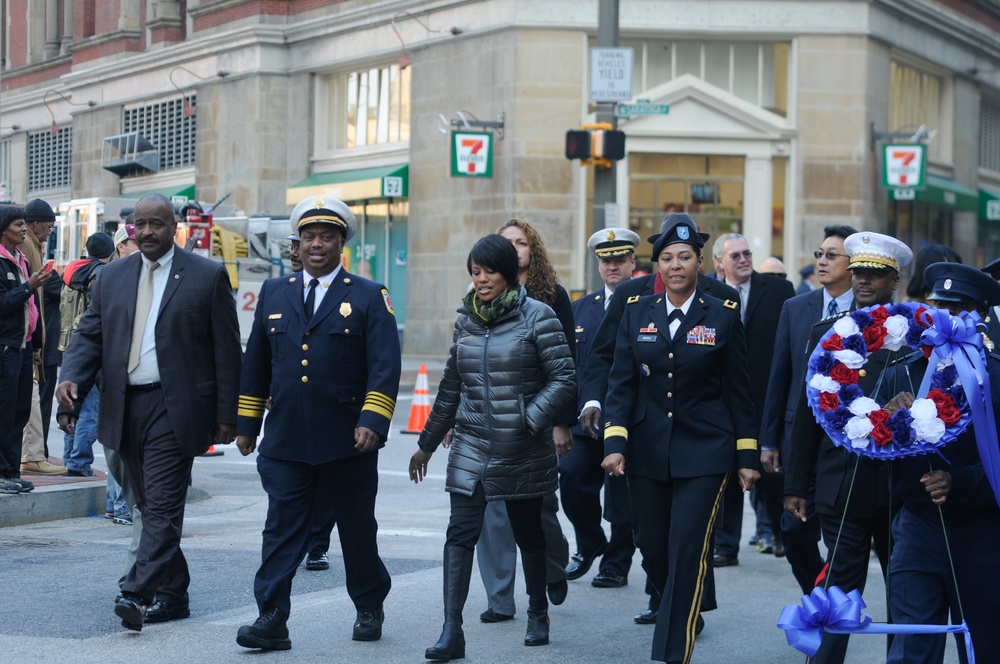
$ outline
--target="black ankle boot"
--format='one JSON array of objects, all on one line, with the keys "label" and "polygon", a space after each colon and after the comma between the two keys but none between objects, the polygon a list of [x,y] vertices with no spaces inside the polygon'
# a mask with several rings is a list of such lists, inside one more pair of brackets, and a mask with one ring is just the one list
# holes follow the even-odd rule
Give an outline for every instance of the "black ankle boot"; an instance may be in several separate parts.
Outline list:
[{"label": "black ankle boot", "polygon": [[465,641],[462,626],[463,622],[462,613],[469,589],[474,551],[452,546],[446,546],[444,552],[444,605],[445,621],[439,641],[425,651],[425,658],[431,660],[449,660],[465,658]]},{"label": "black ankle boot", "polygon": [[524,642],[526,646],[540,646],[549,644],[549,632],[548,601],[546,597],[546,552],[543,550],[535,553],[526,553],[522,551],[522,562],[526,586],[529,596],[529,607],[527,613],[527,628]]}]

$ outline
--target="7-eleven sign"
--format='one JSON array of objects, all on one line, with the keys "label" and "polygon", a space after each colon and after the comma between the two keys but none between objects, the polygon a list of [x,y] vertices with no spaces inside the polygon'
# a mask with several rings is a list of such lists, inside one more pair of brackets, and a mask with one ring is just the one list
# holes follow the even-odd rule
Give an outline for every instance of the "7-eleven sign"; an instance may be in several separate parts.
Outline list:
[{"label": "7-eleven sign", "polygon": [[492,134],[488,132],[466,132],[452,131],[451,165],[451,176],[469,177],[492,178]]},{"label": "7-eleven sign", "polygon": [[888,188],[922,189],[924,185],[926,162],[925,156],[926,152],[924,145],[910,145],[888,144],[883,146],[883,171],[882,186]]}]

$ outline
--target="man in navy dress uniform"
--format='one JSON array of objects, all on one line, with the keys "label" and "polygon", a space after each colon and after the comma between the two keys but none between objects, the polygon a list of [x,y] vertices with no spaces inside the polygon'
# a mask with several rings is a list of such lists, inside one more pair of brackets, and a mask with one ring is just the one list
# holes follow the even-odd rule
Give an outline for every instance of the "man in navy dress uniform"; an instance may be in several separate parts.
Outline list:
[{"label": "man in navy dress uniform", "polygon": [[[572,430],[573,445],[569,454],[559,462],[561,500],[565,511],[575,530],[577,549],[567,569],[567,578],[572,581],[585,575],[597,557],[603,555],[598,573],[592,581],[594,587],[620,587],[625,586],[635,549],[626,483],[620,478],[609,477],[601,467],[604,456],[603,439],[587,436],[577,424]],[[618,284],[631,279],[635,266],[634,250],[640,239],[636,232],[623,228],[607,228],[593,233],[588,242],[588,249],[596,254],[604,287],[573,302],[572,308],[575,328],[578,384],[582,378],[595,336]],[[608,509],[616,503],[623,503],[616,508],[623,518],[613,518],[605,511],[611,521],[611,539],[606,538],[601,522],[602,513],[600,495],[601,487],[605,487],[605,502]]]},{"label": "man in navy dress uniform", "polygon": [[381,638],[384,600],[391,587],[389,575],[378,554],[375,514],[378,449],[384,446],[395,405],[401,366],[397,327],[388,291],[381,285],[347,273],[340,264],[343,247],[356,231],[356,218],[345,203],[328,196],[307,197],[292,210],[291,225],[298,232],[304,272],[267,280],[262,286],[246,352],[240,392],[237,428],[239,449],[245,456],[254,450],[262,426],[266,399],[272,400],[256,464],[270,501],[263,533],[262,562],[253,584],[260,615],[255,624],[240,627],[236,643],[245,647],[284,651],[291,647],[287,629],[292,579],[308,548],[315,501],[324,500],[337,516],[348,592],[357,610],[352,639],[369,642]]}]

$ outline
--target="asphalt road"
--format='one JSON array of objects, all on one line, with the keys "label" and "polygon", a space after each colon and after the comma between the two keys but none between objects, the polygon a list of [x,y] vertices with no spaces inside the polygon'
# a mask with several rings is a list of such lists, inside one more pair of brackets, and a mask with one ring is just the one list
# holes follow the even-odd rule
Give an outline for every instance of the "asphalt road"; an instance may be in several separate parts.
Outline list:
[{"label": "asphalt road", "polygon": [[[441,556],[449,504],[444,488],[445,455],[438,452],[431,461],[429,479],[417,487],[408,481],[406,468],[417,437],[398,433],[406,424],[410,399],[402,398],[387,447],[381,452],[378,509],[380,551],[393,578],[382,641],[358,644],[350,638],[355,613],[344,588],[344,575],[335,537],[329,572],[307,572],[302,567],[294,582],[290,634],[293,646],[290,652],[262,653],[236,646],[236,629],[257,616],[251,584],[258,565],[266,502],[255,467],[255,455],[243,459],[232,445],[223,456],[195,460],[194,485],[211,497],[188,505],[183,542],[191,573],[191,619],[146,627],[140,634],[122,629],[112,610],[130,530],[100,517],[71,519],[0,530],[0,662],[332,662],[422,663],[424,649],[436,641],[442,621]],[[487,602],[476,569],[465,613],[468,662],[647,662],[653,628],[634,624],[631,617],[646,607],[638,553],[626,589],[595,589],[588,584],[596,570],[571,584],[567,602],[551,609],[551,645],[528,649],[523,644],[527,600],[519,577],[517,620],[488,626],[477,619]],[[739,566],[717,570],[719,610],[705,614],[707,627],[697,641],[693,663],[801,663],[805,658],[786,645],[783,633],[774,626],[784,604],[799,602],[799,592],[785,560],[762,554],[745,544],[753,528],[753,514],[747,509]],[[853,637],[847,661],[868,663],[884,660],[884,636]],[[882,584],[874,560],[865,597],[875,621],[886,619]],[[564,529],[573,546],[572,530],[564,519]],[[951,642],[947,662],[957,661]]]}]

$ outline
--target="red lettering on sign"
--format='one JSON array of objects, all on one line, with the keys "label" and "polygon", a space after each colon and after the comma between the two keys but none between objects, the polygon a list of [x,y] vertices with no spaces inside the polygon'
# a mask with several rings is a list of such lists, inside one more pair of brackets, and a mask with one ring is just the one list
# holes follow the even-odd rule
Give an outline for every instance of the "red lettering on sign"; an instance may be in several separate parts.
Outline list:
[{"label": "red lettering on sign", "polygon": [[243,294],[244,303],[242,307],[243,310],[252,312],[256,310],[255,309],[256,294],[248,291]]},{"label": "red lettering on sign", "polygon": [[[462,147],[471,147],[470,153],[474,155],[478,153],[483,147],[483,140],[479,139],[462,139],[461,143]],[[475,173],[475,161],[469,163],[468,170],[469,173]]]}]

